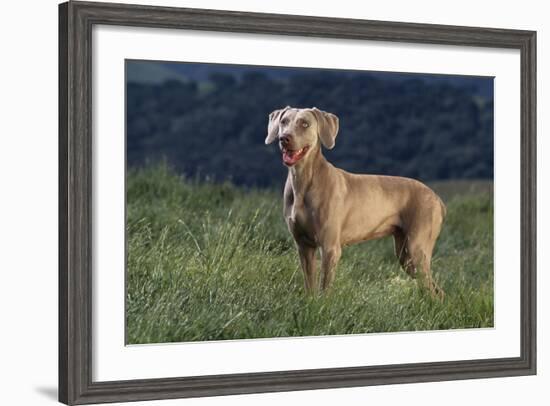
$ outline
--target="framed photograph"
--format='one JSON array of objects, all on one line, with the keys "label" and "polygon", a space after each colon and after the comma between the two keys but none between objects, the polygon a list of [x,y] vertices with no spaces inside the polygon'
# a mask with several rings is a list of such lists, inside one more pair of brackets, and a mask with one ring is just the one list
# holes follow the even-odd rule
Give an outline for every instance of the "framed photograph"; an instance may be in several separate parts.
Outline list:
[{"label": "framed photograph", "polygon": [[67,405],[525,375],[536,374],[536,187],[536,32],[512,30],[70,1],[59,5],[59,400]]}]

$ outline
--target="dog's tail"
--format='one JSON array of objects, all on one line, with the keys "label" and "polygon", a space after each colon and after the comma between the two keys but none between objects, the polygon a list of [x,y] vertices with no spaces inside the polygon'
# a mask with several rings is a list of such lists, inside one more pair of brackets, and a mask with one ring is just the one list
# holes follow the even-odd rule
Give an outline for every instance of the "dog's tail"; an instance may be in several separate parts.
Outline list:
[{"label": "dog's tail", "polygon": [[442,216],[442,220],[444,220],[447,214],[447,210],[446,206],[442,200],[443,199],[439,198],[439,202],[441,207]]}]

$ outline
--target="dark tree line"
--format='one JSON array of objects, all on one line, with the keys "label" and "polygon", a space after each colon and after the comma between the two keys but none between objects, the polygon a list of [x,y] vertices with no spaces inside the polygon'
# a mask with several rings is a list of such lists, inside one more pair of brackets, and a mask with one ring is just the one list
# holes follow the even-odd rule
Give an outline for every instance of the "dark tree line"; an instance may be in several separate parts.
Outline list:
[{"label": "dark tree line", "polygon": [[218,181],[229,179],[238,185],[265,186],[282,184],[285,173],[276,145],[264,146],[268,114],[273,110],[288,105],[300,107],[316,107],[337,114],[340,119],[340,130],[334,150],[324,152],[326,157],[336,165],[350,171],[408,176],[425,180],[448,179],[493,179],[493,98],[482,97],[468,86],[413,78],[399,81],[383,79],[370,74],[344,75],[327,71],[312,71],[283,78],[275,78],[260,72],[249,72],[239,77],[222,73],[211,74],[208,81],[170,81],[159,84],[127,83],[127,141],[128,165],[137,166],[165,159],[177,170],[189,176],[210,177]]}]

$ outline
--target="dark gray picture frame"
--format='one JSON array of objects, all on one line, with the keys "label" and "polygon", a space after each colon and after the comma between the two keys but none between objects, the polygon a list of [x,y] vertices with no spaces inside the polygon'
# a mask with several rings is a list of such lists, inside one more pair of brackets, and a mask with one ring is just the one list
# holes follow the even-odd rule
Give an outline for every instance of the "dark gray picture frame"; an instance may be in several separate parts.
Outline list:
[{"label": "dark gray picture frame", "polygon": [[[536,32],[528,31],[403,23],[224,11],[80,2],[69,2],[59,5],[59,401],[68,404],[80,404],[299,390],[494,377],[536,374]],[[92,220],[92,75],[92,28],[95,24],[285,35],[500,48],[519,49],[521,57],[521,221],[521,351],[519,357],[509,358],[307,370],[121,381],[96,382],[92,380]]]}]

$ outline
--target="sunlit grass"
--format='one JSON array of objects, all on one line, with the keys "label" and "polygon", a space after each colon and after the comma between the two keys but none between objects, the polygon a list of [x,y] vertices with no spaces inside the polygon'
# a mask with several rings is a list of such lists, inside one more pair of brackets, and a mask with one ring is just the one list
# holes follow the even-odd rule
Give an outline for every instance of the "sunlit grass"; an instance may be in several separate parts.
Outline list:
[{"label": "sunlit grass", "polygon": [[130,344],[252,338],[488,327],[493,326],[493,207],[491,194],[484,192],[456,195],[447,200],[448,215],[436,248],[433,264],[434,277],[447,293],[443,303],[432,299],[417,288],[417,284],[398,267],[390,238],[347,247],[338,266],[334,287],[330,295],[314,298],[304,295],[302,274],[294,244],[283,221],[281,191],[243,190],[229,184],[214,184],[182,179],[162,165],[142,170],[131,170],[128,175],[127,206],[128,261],[127,288],[127,337]]}]

